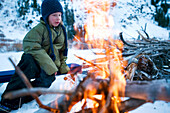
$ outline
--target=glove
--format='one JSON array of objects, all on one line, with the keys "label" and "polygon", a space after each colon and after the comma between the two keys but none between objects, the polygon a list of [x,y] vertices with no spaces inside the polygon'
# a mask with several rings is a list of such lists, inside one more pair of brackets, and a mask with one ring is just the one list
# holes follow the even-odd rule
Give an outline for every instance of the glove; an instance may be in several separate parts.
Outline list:
[{"label": "glove", "polygon": [[61,74],[65,74],[69,72],[67,71],[70,71],[70,69],[67,65],[66,63],[62,63],[60,67],[59,66],[59,70]]}]

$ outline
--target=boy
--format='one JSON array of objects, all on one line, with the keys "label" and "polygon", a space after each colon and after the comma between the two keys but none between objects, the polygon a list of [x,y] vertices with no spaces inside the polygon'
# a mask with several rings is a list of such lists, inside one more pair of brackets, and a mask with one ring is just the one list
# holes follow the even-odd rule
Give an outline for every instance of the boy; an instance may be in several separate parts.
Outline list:
[{"label": "boy", "polygon": [[[44,87],[49,88],[54,80],[55,80],[55,75],[58,74],[63,74],[67,73],[70,69],[69,68],[66,64],[67,54],[67,37],[65,28],[62,23],[62,18],[63,10],[62,6],[58,0],[44,0],[41,6],[41,10],[42,16],[40,20],[40,23],[37,25],[27,33],[23,40],[23,46],[24,52],[18,65],[30,81],[33,87]],[[7,92],[16,90],[21,89],[26,87],[16,72],[12,77],[6,88],[6,89],[2,95],[2,97],[0,107],[0,112],[8,112],[12,110],[15,110],[22,106],[22,104],[29,102],[34,99],[30,96],[28,96],[14,99],[10,100],[3,98],[3,97]],[[32,82],[31,79],[35,79]]]}]

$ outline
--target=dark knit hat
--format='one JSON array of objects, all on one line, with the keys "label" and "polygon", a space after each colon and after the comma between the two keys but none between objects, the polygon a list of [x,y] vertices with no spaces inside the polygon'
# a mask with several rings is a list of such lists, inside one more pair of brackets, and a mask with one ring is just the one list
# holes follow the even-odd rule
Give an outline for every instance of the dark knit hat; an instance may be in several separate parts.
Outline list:
[{"label": "dark knit hat", "polygon": [[61,12],[63,15],[63,10],[62,6],[58,0],[44,0],[42,3],[41,7],[41,11],[43,19],[47,19],[48,16],[53,13],[57,12]]}]

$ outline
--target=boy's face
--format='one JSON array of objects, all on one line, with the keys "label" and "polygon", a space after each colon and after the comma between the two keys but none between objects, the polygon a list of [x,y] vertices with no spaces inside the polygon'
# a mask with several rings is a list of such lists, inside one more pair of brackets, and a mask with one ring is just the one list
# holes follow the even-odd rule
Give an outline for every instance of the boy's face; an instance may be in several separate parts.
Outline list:
[{"label": "boy's face", "polygon": [[58,12],[50,14],[48,19],[50,27],[51,26],[56,27],[61,23],[62,19],[61,15],[62,17],[62,13],[61,12]]}]

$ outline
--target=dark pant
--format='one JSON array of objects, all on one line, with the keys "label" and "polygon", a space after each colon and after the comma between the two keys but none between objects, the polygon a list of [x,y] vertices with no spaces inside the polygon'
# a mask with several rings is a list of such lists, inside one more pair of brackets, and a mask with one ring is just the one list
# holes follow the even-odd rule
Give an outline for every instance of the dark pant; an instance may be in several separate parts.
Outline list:
[{"label": "dark pant", "polygon": [[[55,80],[55,75],[48,75],[43,71],[35,60],[30,54],[26,54],[24,53],[18,65],[20,68],[24,73],[28,79],[28,80],[35,79],[34,81],[30,81],[33,87],[42,87],[49,88],[54,80]],[[6,88],[6,89],[2,95],[1,104],[2,104],[12,109],[17,109],[24,103],[30,102],[30,101],[34,99],[30,96],[27,96],[10,100],[8,99],[4,99],[3,96],[8,92],[18,90],[24,88],[26,88],[26,86],[17,73],[15,73],[12,77]]]}]

